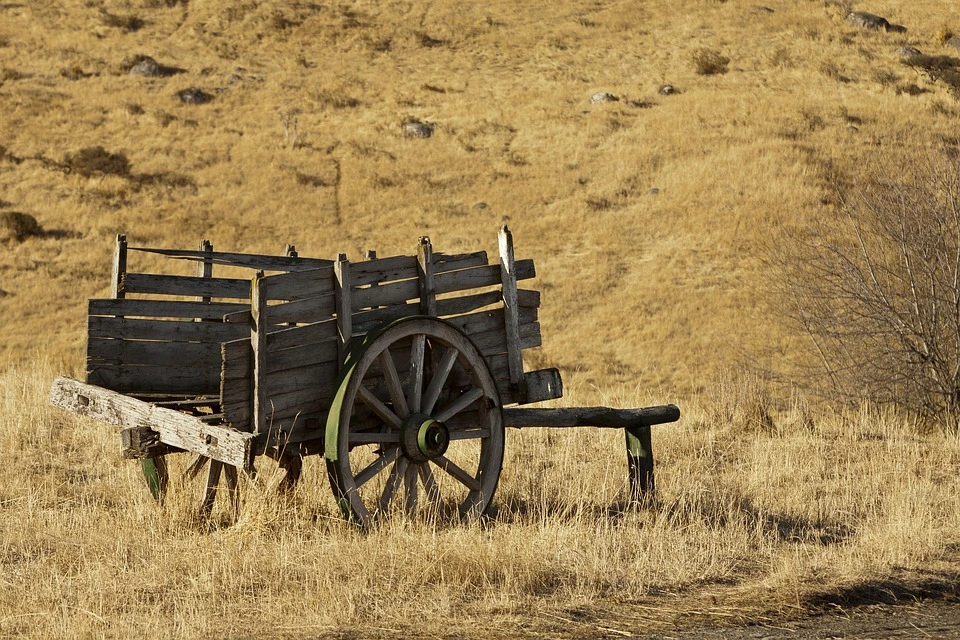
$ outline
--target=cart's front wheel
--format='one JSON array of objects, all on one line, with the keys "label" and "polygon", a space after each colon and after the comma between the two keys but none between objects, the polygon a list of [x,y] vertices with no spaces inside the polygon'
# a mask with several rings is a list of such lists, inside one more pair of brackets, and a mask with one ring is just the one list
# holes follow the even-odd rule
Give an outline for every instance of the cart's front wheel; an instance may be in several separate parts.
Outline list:
[{"label": "cart's front wheel", "polygon": [[434,318],[415,317],[397,321],[370,337],[348,357],[340,386],[329,415],[325,442],[329,479],[344,511],[364,526],[394,510],[403,510],[413,517],[471,520],[480,516],[492,501],[502,465],[504,441],[501,407],[494,379],[481,353],[467,337],[451,324]]}]

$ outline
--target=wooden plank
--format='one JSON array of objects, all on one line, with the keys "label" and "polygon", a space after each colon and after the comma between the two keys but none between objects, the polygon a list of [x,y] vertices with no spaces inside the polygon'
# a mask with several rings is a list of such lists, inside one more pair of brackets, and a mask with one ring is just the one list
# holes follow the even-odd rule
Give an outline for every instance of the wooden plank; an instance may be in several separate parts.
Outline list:
[{"label": "wooden plank", "polygon": [[321,343],[332,337],[337,339],[339,336],[336,318],[331,319],[291,328],[281,329],[268,333],[267,341],[269,351],[296,347],[304,345]]},{"label": "wooden plank", "polygon": [[509,368],[509,382],[517,388],[522,399],[525,393],[522,358],[522,350],[520,344],[518,294],[512,234],[505,224],[499,232],[499,244],[502,291],[504,306],[505,331]]},{"label": "wooden plank", "polygon": [[138,340],[174,341],[185,342],[208,342],[219,343],[246,337],[249,331],[247,326],[212,322],[197,323],[190,321],[178,321],[135,319],[95,316],[89,316],[88,321],[88,336],[95,338],[108,338]]},{"label": "wooden plank", "polygon": [[[442,273],[436,272],[434,277],[435,291],[438,295],[456,291],[474,289],[501,284],[500,265],[487,265]],[[353,308],[358,310],[370,307],[395,305],[419,298],[419,283],[416,279],[384,284],[375,289],[361,289],[354,291]],[[535,277],[535,270],[532,260],[521,260],[516,262],[518,281]]]},{"label": "wooden plank", "polygon": [[160,407],[112,391],[63,377],[55,379],[51,391],[50,400],[51,404],[84,416],[103,421],[122,428],[135,428],[148,427],[159,433],[161,442],[245,469],[251,469],[254,449],[252,435],[222,426],[205,424],[201,421],[176,410]]},{"label": "wooden plank", "polygon": [[88,368],[116,365],[190,366],[196,364],[205,366],[220,362],[220,347],[218,343],[168,342],[105,339],[90,337],[87,346],[87,358]]},{"label": "wooden plank", "polygon": [[419,310],[422,315],[437,316],[437,308],[436,292],[434,286],[434,264],[432,246],[428,237],[424,236],[419,239],[418,248],[417,264],[418,294],[420,303]]},{"label": "wooden plank", "polygon": [[[335,266],[336,286],[336,325],[340,343],[339,361],[343,362],[347,352],[352,335],[352,311],[353,303],[350,282],[351,278],[350,263],[342,253]],[[377,287],[371,291],[378,291],[381,287]]]},{"label": "wooden plank", "polygon": [[219,320],[225,315],[234,312],[248,310],[250,306],[240,303],[204,303],[192,301],[157,300],[141,299],[90,299],[88,305],[88,315],[100,315],[136,317],[171,318],[197,318],[205,320]]},{"label": "wooden plank", "polygon": [[266,423],[264,413],[266,409],[266,387],[264,383],[265,368],[267,357],[267,326],[264,321],[264,317],[268,298],[268,292],[263,271],[257,273],[253,280],[251,290],[251,308],[252,318],[250,344],[251,342],[253,391],[252,400],[253,433],[258,434],[266,429]]},{"label": "wooden plank", "polygon": [[158,295],[174,295],[223,298],[248,299],[250,294],[250,282],[244,279],[211,278],[134,273],[127,273],[123,279],[122,290],[125,294],[136,293]]},{"label": "wooden plank", "polygon": [[[466,290],[501,284],[501,269],[500,264],[489,265],[445,273],[437,273],[436,278],[436,290],[439,294],[462,290]],[[536,277],[535,267],[532,260],[526,259],[515,261],[516,277],[518,281]]]},{"label": "wooden plank", "polygon": [[433,255],[434,273],[442,273],[461,269],[487,265],[489,261],[486,251],[478,251],[476,252],[457,254],[447,254],[436,251]]},{"label": "wooden plank", "polygon": [[655,492],[654,463],[652,448],[651,430],[649,425],[624,428],[627,454],[630,501],[635,504],[642,504],[653,499]]},{"label": "wooden plank", "polygon": [[197,260],[201,261],[208,260],[213,264],[250,268],[254,270],[291,272],[311,270],[330,266],[333,261],[325,259],[307,258],[295,256],[279,256],[225,252],[214,252],[208,255],[205,251],[197,251],[141,247],[130,247],[129,250],[163,255],[177,259]]},{"label": "wooden plank", "polygon": [[220,371],[218,366],[155,366],[117,365],[99,366],[95,364],[88,369],[86,378],[88,383],[118,392],[129,393],[175,393],[205,395],[217,393],[220,387]]},{"label": "wooden plank", "polygon": [[123,285],[127,267],[127,256],[128,248],[126,236],[123,234],[118,234],[116,238],[116,246],[112,264],[111,287],[111,298],[124,298]]},{"label": "wooden plank", "polygon": [[667,405],[633,409],[616,409],[605,407],[579,407],[544,409],[538,408],[511,408],[503,410],[503,425],[516,428],[537,427],[573,427],[588,426],[604,428],[629,428],[674,422],[680,419],[680,409],[675,405]]},{"label": "wooden plank", "polygon": [[265,310],[265,323],[272,325],[276,325],[293,322],[298,323],[310,323],[333,317],[336,307],[336,296],[331,292],[323,295],[306,298],[268,306]]},{"label": "wooden plank", "polygon": [[413,256],[395,256],[393,257],[371,259],[361,262],[352,263],[351,274],[351,286],[356,287],[378,283],[417,278],[417,258]]},{"label": "wooden plank", "polygon": [[518,396],[517,403],[526,404],[556,399],[562,397],[563,390],[562,381],[559,370],[555,368],[551,368],[524,373],[523,395]]},{"label": "wooden plank", "polygon": [[266,276],[271,300],[292,300],[323,295],[334,291],[334,269],[331,265],[326,267],[299,272],[286,273]]},{"label": "wooden plank", "polygon": [[268,348],[268,354],[265,372],[270,373],[299,367],[336,361],[339,356],[338,340],[331,336],[324,342],[312,344],[306,344],[288,349],[275,350]]}]

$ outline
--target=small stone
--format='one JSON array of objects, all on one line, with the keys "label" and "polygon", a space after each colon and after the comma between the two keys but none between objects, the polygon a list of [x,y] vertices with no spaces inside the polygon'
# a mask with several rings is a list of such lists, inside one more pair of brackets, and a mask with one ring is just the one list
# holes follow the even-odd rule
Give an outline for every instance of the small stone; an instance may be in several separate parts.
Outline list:
[{"label": "small stone", "polygon": [[945,46],[957,49],[960,49],[960,36],[953,36],[945,42]]},{"label": "small stone", "polygon": [[412,137],[424,139],[429,138],[433,135],[434,127],[432,124],[418,121],[414,121],[403,124],[403,130],[406,135]]},{"label": "small stone", "polygon": [[880,30],[897,32],[901,33],[906,32],[906,28],[900,25],[893,25],[886,19],[880,16],[866,12],[855,11],[849,13],[846,17],[846,21],[855,26],[873,30]]},{"label": "small stone", "polygon": [[648,195],[657,195],[660,193],[660,189],[656,187],[655,187],[648,189]]},{"label": "small stone", "polygon": [[144,56],[128,70],[130,75],[149,76],[159,76],[163,74],[163,70],[159,64],[154,59],[147,56]]},{"label": "small stone", "polygon": [[485,210],[488,208],[488,204],[484,202],[477,202],[474,206],[473,208],[477,210]]},{"label": "small stone", "polygon": [[619,101],[619,97],[607,92],[598,92],[593,94],[590,98],[590,104],[596,104]]},{"label": "small stone", "polygon": [[764,13],[771,13],[769,14],[775,13],[773,9],[769,7],[760,5],[755,5],[752,7],[754,11]]},{"label": "small stone", "polygon": [[669,84],[663,84],[658,88],[658,93],[662,95],[672,95],[678,92],[673,85]]},{"label": "small stone", "polygon": [[193,104],[198,105],[207,103],[214,99],[212,95],[205,92],[198,88],[188,88],[178,92],[177,95],[181,101],[187,104]]},{"label": "small stone", "polygon": [[914,47],[910,46],[902,46],[897,49],[897,53],[901,58],[906,59],[922,55],[922,52],[918,49]]}]

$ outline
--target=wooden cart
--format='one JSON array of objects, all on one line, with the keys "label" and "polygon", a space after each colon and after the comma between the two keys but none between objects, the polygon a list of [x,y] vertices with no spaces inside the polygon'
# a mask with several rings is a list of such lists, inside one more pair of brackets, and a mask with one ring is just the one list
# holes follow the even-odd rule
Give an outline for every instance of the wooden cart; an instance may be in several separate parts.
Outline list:
[{"label": "wooden cart", "polygon": [[[124,236],[117,237],[110,298],[89,300],[86,382],[58,377],[50,394],[54,405],[119,426],[124,457],[140,459],[152,494],[162,500],[168,485],[167,455],[189,452],[196,456],[184,473],[191,477],[208,468],[200,511],[210,513],[222,477],[235,506],[239,473],[253,475],[257,456],[270,456],[285,470],[284,484],[291,487],[298,480],[304,455],[323,454],[332,488],[344,513],[363,525],[396,509],[470,520],[485,512],[494,497],[504,455],[504,427],[608,427],[625,429],[631,498],[637,500],[652,496],[654,477],[649,425],[679,420],[679,409],[673,405],[636,409],[518,407],[561,397],[562,383],[558,369],[524,371],[523,351],[540,345],[539,292],[517,286],[536,275],[532,260],[515,260],[511,234],[505,226],[499,233],[499,259],[490,265],[485,252],[450,255],[433,252],[429,239],[421,237],[416,255],[377,258],[372,252],[361,262],[301,258],[290,246],[284,256],[215,252],[206,240],[197,251],[129,247]],[[134,252],[196,262],[196,275],[156,275],[129,270],[127,257]],[[214,266],[237,277],[213,277]]]}]

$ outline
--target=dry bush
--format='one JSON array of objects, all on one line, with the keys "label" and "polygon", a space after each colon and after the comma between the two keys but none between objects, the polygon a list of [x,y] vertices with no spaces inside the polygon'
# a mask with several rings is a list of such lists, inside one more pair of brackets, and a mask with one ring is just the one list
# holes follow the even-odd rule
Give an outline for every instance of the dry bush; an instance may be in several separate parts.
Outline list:
[{"label": "dry bush", "polygon": [[730,59],[714,49],[706,48],[699,48],[692,53],[691,57],[696,73],[700,75],[710,75],[725,74],[728,70]]},{"label": "dry bush", "polygon": [[866,401],[892,405],[956,423],[960,408],[960,158],[931,153],[900,163],[878,163],[851,185],[839,187],[839,211],[818,217],[808,228],[780,244],[779,266],[790,316],[809,337],[819,364],[813,374],[837,397],[849,402]]},{"label": "dry bush", "polygon": [[21,242],[29,237],[42,236],[44,232],[41,226],[33,216],[21,212],[13,211],[2,211],[0,214],[0,242]]},{"label": "dry bush", "polygon": [[70,172],[86,177],[97,175],[112,175],[127,177],[130,173],[130,164],[124,152],[109,152],[101,146],[83,148],[76,152],[66,154],[62,164]]}]

